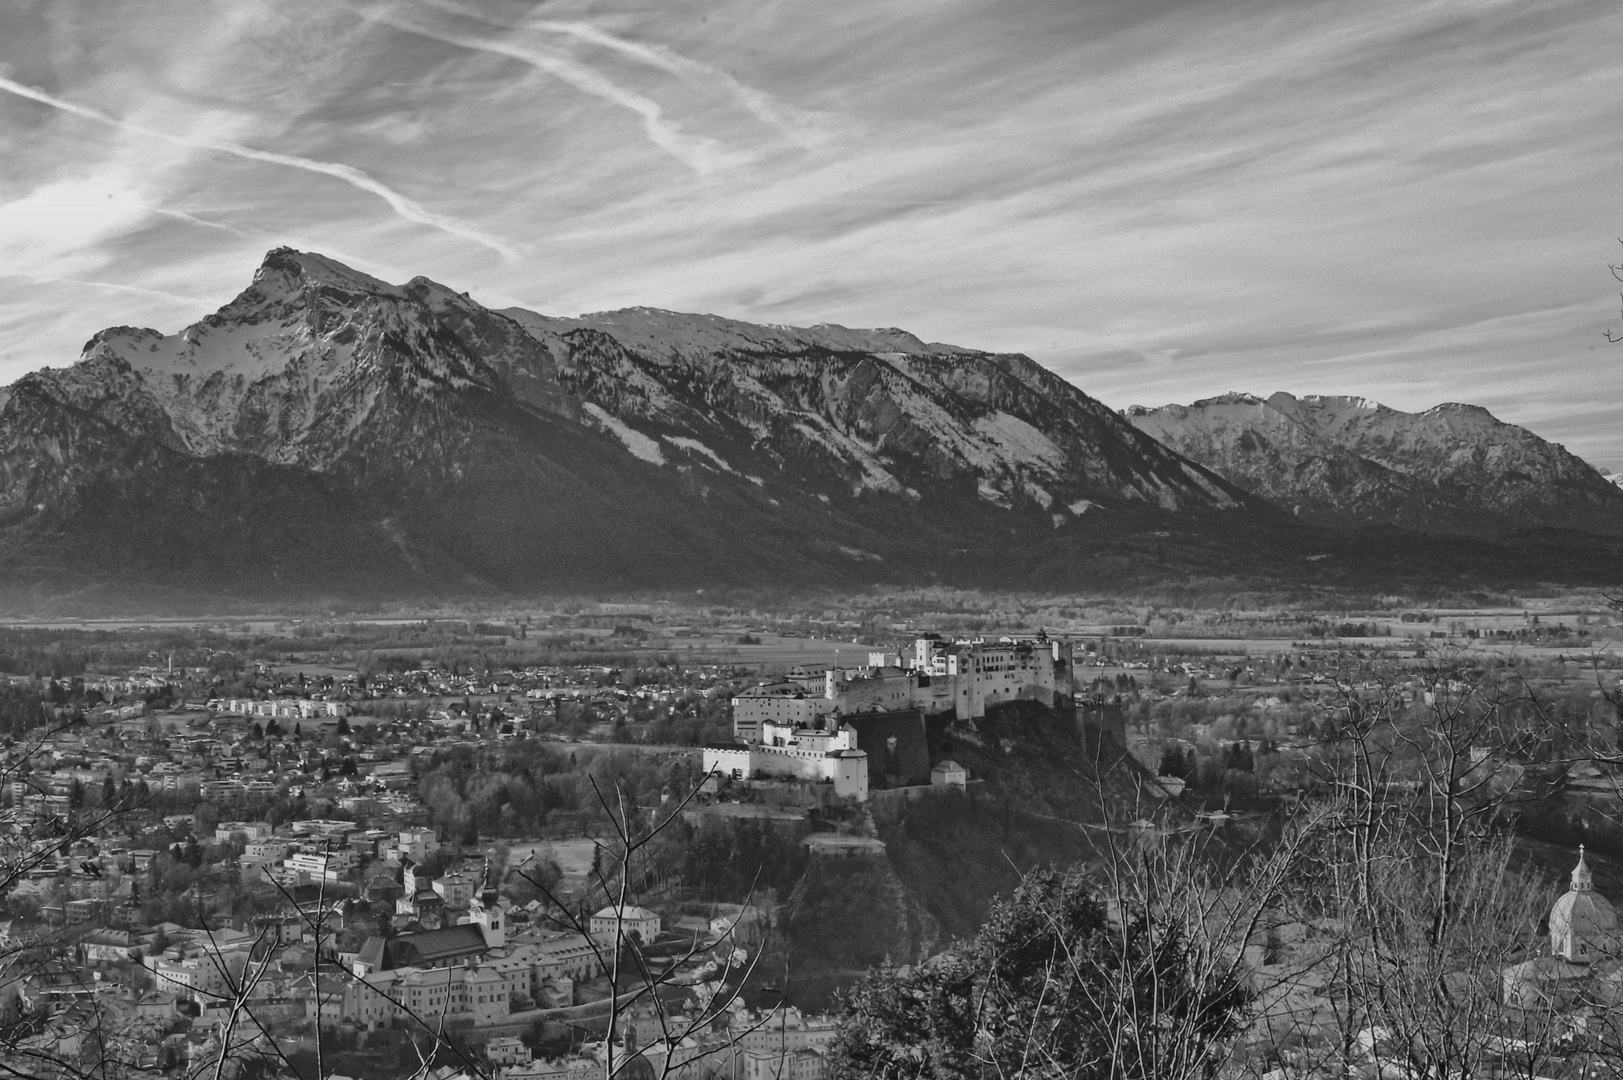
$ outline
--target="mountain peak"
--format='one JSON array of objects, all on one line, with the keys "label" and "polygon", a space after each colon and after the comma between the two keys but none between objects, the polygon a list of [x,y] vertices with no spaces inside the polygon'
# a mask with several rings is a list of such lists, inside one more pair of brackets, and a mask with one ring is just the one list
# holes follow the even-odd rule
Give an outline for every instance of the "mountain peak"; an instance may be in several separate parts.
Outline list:
[{"label": "mountain peak", "polygon": [[290,296],[310,287],[331,287],[347,292],[399,295],[399,288],[319,253],[301,252],[286,245],[269,250],[255,273],[252,284],[243,296],[256,293],[263,298]]}]

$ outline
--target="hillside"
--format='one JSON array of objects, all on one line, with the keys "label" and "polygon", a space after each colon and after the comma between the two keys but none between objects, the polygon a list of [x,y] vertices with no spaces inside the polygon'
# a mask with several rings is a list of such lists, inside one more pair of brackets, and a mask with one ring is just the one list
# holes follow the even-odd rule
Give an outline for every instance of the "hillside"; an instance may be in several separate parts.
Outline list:
[{"label": "hillside", "polygon": [[[941,791],[913,800],[875,799],[872,820],[886,847],[885,859],[813,859],[786,905],[785,950],[799,1000],[822,1003],[832,988],[889,958],[895,964],[914,963],[957,938],[971,936],[983,922],[991,899],[1011,891],[1024,871],[1043,865],[1069,865],[1099,857],[1101,832],[1080,823],[1097,825],[1107,820],[1129,820],[1146,812],[1136,806],[1138,766],[1118,748],[1089,752],[1068,716],[1029,701],[992,707],[987,718],[966,724],[932,719],[928,732],[932,762],[949,756],[966,766],[975,782],[967,792]],[[761,977],[775,982],[777,967]]]}]

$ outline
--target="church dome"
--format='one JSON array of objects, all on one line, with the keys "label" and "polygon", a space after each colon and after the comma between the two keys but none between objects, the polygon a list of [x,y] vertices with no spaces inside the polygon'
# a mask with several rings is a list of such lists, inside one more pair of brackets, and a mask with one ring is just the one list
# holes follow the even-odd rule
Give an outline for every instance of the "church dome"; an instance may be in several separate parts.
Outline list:
[{"label": "church dome", "polygon": [[1579,861],[1572,874],[1571,889],[1557,900],[1549,916],[1550,947],[1554,954],[1570,961],[1585,962],[1618,954],[1617,916],[1610,902],[1593,891],[1592,877],[1580,846]]}]

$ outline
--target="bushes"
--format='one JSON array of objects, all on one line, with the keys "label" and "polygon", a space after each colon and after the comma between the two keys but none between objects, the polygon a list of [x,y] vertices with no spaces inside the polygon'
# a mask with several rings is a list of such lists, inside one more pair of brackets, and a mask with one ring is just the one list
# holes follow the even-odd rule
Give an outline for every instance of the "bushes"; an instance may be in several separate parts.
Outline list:
[{"label": "bushes", "polygon": [[960,949],[909,972],[883,968],[842,996],[843,1023],[830,1060],[835,1077],[932,1077],[936,1080],[989,1077],[1165,1077],[1214,1075],[1229,1039],[1238,1033],[1247,996],[1234,977],[1214,977],[1201,967],[1177,923],[1142,915],[1115,926],[1107,919],[1104,898],[1079,874],[1041,870],[1027,874],[1011,899],[994,904],[984,928]]}]

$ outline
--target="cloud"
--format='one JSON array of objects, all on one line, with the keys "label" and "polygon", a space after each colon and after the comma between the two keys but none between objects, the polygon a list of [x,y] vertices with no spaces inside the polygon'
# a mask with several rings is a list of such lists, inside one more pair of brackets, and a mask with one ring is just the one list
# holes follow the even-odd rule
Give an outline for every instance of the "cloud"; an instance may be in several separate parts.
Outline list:
[{"label": "cloud", "polygon": [[136,286],[111,282],[88,280],[64,276],[42,277],[33,275],[0,273],[0,277],[14,277],[40,284],[63,284],[153,299],[194,310],[205,307],[208,303],[206,299]]},{"label": "cloud", "polygon": [[207,220],[185,211],[169,208],[158,207],[153,209],[153,213],[178,220],[202,228],[223,231],[243,239],[255,239],[254,235],[229,224]]},{"label": "cloud", "polygon": [[569,37],[626,56],[643,64],[687,80],[722,85],[752,115],[790,140],[807,147],[817,146],[828,138],[824,119],[808,111],[787,105],[762,90],[745,84],[726,71],[693,59],[663,45],[629,40],[590,22],[549,19],[528,20],[520,24],[492,22],[485,12],[448,0],[422,0],[427,6],[512,31],[524,29]]},{"label": "cloud", "polygon": [[45,182],[23,196],[0,204],[0,266],[51,277],[81,269],[94,260],[88,253],[106,238],[131,232],[147,217],[151,208],[135,177],[119,169],[78,177],[68,177]]},{"label": "cloud", "polygon": [[488,53],[521,61],[562,81],[579,91],[608,102],[641,118],[643,129],[649,141],[700,174],[708,174],[719,166],[737,160],[737,156],[726,152],[714,140],[684,133],[679,126],[666,118],[660,104],[641,94],[620,86],[594,69],[565,58],[505,40],[466,35],[424,26],[402,18],[391,10],[372,11],[373,19],[397,30],[461,48]]},{"label": "cloud", "polygon": [[512,261],[521,257],[514,246],[471,225],[430,211],[362,171],[351,166],[256,149],[228,141],[187,137],[118,119],[94,109],[79,105],[0,76],[0,89],[80,117],[185,147],[228,154],[243,159],[293,168],[336,178],[359,190],[375,195],[384,200],[399,217],[412,222],[429,226],[484,246]]}]

